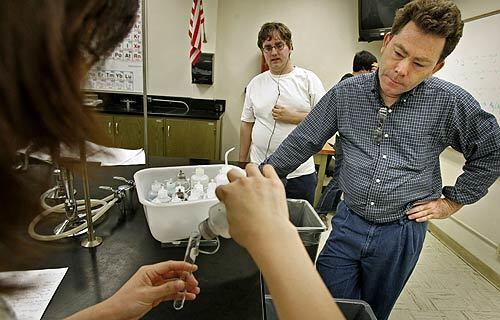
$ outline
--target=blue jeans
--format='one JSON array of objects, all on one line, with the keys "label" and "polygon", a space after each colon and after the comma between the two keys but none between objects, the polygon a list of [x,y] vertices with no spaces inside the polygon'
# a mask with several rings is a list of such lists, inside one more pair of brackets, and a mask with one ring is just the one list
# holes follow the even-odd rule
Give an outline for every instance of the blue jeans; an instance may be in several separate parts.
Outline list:
[{"label": "blue jeans", "polygon": [[300,199],[307,200],[313,206],[314,200],[315,190],[317,183],[317,173],[312,173],[310,174],[290,179],[286,179],[285,189],[286,193],[286,197],[292,199]]},{"label": "blue jeans", "polygon": [[397,299],[413,270],[416,264],[424,242],[427,227],[427,223],[420,223],[409,220],[405,217],[395,222],[383,224],[377,224],[367,221],[350,210],[342,201],[338,206],[336,214],[332,219],[332,231],[316,262],[317,268],[327,287],[335,298],[360,299],[368,302],[379,320],[387,319]]}]

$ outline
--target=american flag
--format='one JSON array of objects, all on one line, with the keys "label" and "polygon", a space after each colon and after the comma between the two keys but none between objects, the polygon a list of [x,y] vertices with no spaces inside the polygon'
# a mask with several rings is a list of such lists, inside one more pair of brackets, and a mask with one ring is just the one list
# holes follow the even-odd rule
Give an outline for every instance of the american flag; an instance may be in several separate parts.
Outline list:
[{"label": "american flag", "polygon": [[189,35],[191,47],[190,52],[190,60],[192,65],[196,64],[200,58],[202,52],[201,51],[202,39],[201,30],[202,26],[204,27],[204,20],[203,7],[202,0],[193,0],[193,4],[191,12],[190,24],[189,29]]}]

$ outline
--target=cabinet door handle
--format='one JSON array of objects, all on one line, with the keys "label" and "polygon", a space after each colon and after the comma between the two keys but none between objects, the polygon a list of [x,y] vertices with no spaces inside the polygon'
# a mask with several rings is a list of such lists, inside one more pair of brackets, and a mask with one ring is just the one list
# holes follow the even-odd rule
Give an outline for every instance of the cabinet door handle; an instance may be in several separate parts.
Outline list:
[{"label": "cabinet door handle", "polygon": [[111,135],[112,133],[112,129],[111,128],[112,124],[109,120],[108,125],[108,134]]},{"label": "cabinet door handle", "polygon": [[170,125],[167,125],[167,137],[170,137]]},{"label": "cabinet door handle", "polygon": [[118,123],[115,123],[115,134],[118,135],[119,133],[118,127]]}]

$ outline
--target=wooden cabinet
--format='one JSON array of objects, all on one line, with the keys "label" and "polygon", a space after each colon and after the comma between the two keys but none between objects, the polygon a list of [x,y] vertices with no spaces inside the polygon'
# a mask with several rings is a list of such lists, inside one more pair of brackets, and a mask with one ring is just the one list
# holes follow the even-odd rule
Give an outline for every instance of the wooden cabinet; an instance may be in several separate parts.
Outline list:
[{"label": "wooden cabinet", "polygon": [[144,148],[144,118],[140,116],[118,115],[120,116],[114,115],[114,124],[115,134],[114,138],[115,146],[119,148],[134,149]]},{"label": "wooden cabinet", "polygon": [[113,147],[114,145],[114,131],[113,126],[114,124],[113,115],[104,114],[100,113],[94,114],[96,115],[94,116],[98,123],[98,125],[101,129],[101,132],[104,136],[104,145],[109,147]]},{"label": "wooden cabinet", "polygon": [[221,124],[221,120],[186,119],[176,118],[149,117],[148,120],[148,154],[155,156],[181,157],[218,160],[220,152]]},{"label": "wooden cabinet", "polygon": [[148,117],[148,127],[147,131],[148,133],[148,155],[153,156],[165,156],[165,136],[164,117]]},{"label": "wooden cabinet", "polygon": [[[178,118],[172,118],[157,116],[148,116],[147,124],[148,156],[159,156],[193,158],[215,160],[220,160],[221,130],[221,124],[222,120],[213,120]],[[106,136],[107,140],[105,146],[132,149],[144,148],[144,120],[142,116],[134,115],[114,115],[101,113],[96,115],[103,132]]]},{"label": "wooden cabinet", "polygon": [[96,117],[102,129],[102,132],[106,134],[106,145],[110,147],[114,147],[130,149],[138,149],[144,147],[144,122],[143,117],[138,116],[126,115],[97,114]]}]

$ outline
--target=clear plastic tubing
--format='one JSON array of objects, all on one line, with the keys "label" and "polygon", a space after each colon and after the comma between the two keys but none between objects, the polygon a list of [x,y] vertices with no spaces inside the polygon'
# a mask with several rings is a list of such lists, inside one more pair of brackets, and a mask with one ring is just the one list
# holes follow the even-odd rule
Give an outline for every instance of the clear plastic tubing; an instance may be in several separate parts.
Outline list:
[{"label": "clear plastic tubing", "polygon": [[[195,231],[191,233],[186,250],[185,254],[184,261],[189,263],[194,264],[199,253],[199,246],[201,238],[200,234]],[[173,306],[175,310],[181,310],[184,306],[186,290],[182,293],[182,298],[174,300]],[[180,279],[185,281],[187,279]]]}]

